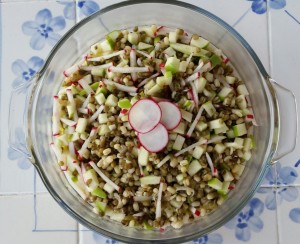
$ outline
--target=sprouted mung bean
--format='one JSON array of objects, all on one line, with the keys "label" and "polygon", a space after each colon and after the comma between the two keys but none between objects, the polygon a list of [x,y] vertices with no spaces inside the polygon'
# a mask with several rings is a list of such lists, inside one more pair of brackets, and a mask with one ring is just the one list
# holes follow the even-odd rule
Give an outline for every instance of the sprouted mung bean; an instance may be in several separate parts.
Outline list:
[{"label": "sprouted mung bean", "polygon": [[143,227],[147,229],[164,228],[170,225],[176,228],[206,215],[222,204],[242,174],[246,163],[251,157],[251,150],[255,147],[252,132],[255,121],[249,97],[249,93],[243,81],[233,74],[234,70],[224,53],[207,40],[195,34],[190,35],[181,29],[173,30],[163,26],[158,28],[154,25],[137,27],[132,30],[116,30],[108,34],[104,40],[91,46],[89,53],[77,63],[64,71],[65,78],[62,86],[53,102],[53,131],[54,141],[51,146],[58,159],[58,164],[70,184],[81,197],[92,205],[96,213],[132,227]]}]

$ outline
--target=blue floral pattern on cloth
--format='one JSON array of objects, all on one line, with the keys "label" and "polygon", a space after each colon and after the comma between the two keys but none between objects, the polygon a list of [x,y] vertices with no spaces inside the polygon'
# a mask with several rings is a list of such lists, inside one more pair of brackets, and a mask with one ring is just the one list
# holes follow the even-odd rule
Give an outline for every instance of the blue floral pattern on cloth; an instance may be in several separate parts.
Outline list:
[{"label": "blue floral pattern on cloth", "polygon": [[289,216],[290,218],[293,222],[298,223],[300,224],[300,208],[294,208],[290,211]]},{"label": "blue floral pattern on cloth", "polygon": [[30,44],[31,48],[36,50],[40,50],[44,48],[47,42],[50,46],[54,46],[61,37],[61,35],[55,32],[65,29],[66,23],[64,17],[58,16],[53,18],[51,12],[47,9],[43,9],[38,12],[35,18],[35,21],[26,21],[22,26],[22,30],[25,35],[31,36]]},{"label": "blue floral pattern on cloth", "polygon": [[97,243],[104,243],[104,242],[103,242],[105,238],[107,240],[105,240],[105,244],[118,244],[118,242],[112,239],[108,239],[101,235],[96,233],[97,232],[93,232],[93,238],[96,242]]},{"label": "blue floral pattern on cloth", "polygon": [[92,14],[100,9],[99,5],[95,2],[90,0],[86,0],[84,1],[78,1],[78,6],[81,12],[86,16],[88,16]]},{"label": "blue floral pattern on cloth", "polygon": [[14,61],[11,68],[13,72],[17,77],[15,79],[12,84],[12,87],[15,89],[23,86],[25,88],[24,90],[30,85],[30,81],[33,76],[40,70],[44,63],[44,60],[36,56],[32,56],[26,63],[22,60],[18,59],[19,60]]},{"label": "blue floral pattern on cloth", "polygon": [[193,244],[221,244],[223,243],[223,239],[221,235],[217,233],[211,233],[213,234],[206,235],[202,237],[195,240],[193,240]]},{"label": "blue floral pattern on cloth", "polygon": [[[277,189],[277,200],[276,197],[276,191],[275,189],[271,190],[266,188],[260,188],[257,193],[267,194],[266,198],[265,199],[265,205],[267,209],[271,210],[275,210],[279,204],[280,205],[283,201],[284,200],[289,202],[294,201],[296,200],[299,194],[297,188],[287,186],[294,183],[298,176],[298,175],[297,171],[293,168],[288,166],[282,167],[280,162],[276,162],[276,168],[277,169],[273,170],[270,169],[265,178],[266,181],[269,181],[270,184],[274,184],[279,187],[280,186],[281,187]],[[276,182],[274,182],[275,177],[277,178]],[[274,175],[275,173],[276,171],[276,175]]]},{"label": "blue floral pattern on cloth", "polygon": [[[26,156],[22,153],[11,148],[9,148],[8,151],[8,158],[11,160],[16,160],[19,168],[25,170],[29,169],[31,167],[31,163]],[[15,132],[16,140],[17,141],[16,145],[13,145],[14,147],[19,149],[21,151],[27,151],[27,149],[25,143],[25,135],[22,129],[21,128],[17,128]]]},{"label": "blue floral pattern on cloth", "polygon": [[251,7],[252,11],[258,14],[264,14],[267,10],[267,6],[269,2],[269,7],[272,9],[281,9],[285,7],[286,5],[286,1],[284,0],[249,0],[247,1],[252,1],[252,3]]},{"label": "blue floral pattern on cloth", "polygon": [[235,229],[235,236],[238,240],[245,241],[249,241],[251,238],[251,231],[258,232],[260,232],[263,228],[264,224],[260,217],[260,216],[264,210],[264,206],[263,202],[259,199],[257,198],[253,198],[246,206],[242,211],[226,224],[224,226],[230,229]]},{"label": "blue floral pattern on cloth", "polygon": [[65,6],[63,12],[64,12],[64,16],[65,18],[70,20],[74,20],[76,16],[75,14],[76,8],[75,8],[76,6],[74,2],[69,0],[62,0],[58,1],[58,3],[63,5]]},{"label": "blue floral pattern on cloth", "polygon": [[[88,16],[92,14],[100,9],[99,5],[95,2],[91,0],[86,0],[84,1],[78,1],[77,5],[79,10],[84,16]],[[75,19],[75,9],[76,5],[73,2],[60,0],[59,3],[65,5],[64,11],[64,15],[66,19],[70,19],[71,20]]]}]

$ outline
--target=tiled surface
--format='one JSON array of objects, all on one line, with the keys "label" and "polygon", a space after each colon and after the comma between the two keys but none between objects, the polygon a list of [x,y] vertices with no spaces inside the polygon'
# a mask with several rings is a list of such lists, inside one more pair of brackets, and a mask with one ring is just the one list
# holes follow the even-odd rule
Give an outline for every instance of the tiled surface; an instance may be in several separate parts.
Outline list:
[{"label": "tiled surface", "polygon": [[[12,89],[19,85],[23,86],[22,91],[26,93],[26,79],[40,68],[59,35],[63,35],[74,24],[97,10],[120,1],[98,0],[41,0],[37,1],[9,0],[0,0],[0,16],[1,20],[0,35],[1,114],[0,127],[0,228],[0,243],[10,244],[29,243],[54,243],[61,244],[68,243],[72,244],[115,243],[114,241],[98,235],[90,231],[78,224],[65,213],[59,207],[47,192],[27,159],[21,154],[8,149],[8,117],[10,94]],[[257,1],[233,0],[222,1],[196,0],[189,0],[188,2],[199,6],[219,16],[236,29],[251,45],[272,77],[278,82],[293,90],[299,103],[300,99],[298,58],[300,51],[300,2],[296,0]],[[259,191],[240,214],[229,223],[213,233],[191,243],[211,244],[230,243],[277,243],[284,244],[297,243],[300,237],[300,198],[299,155],[300,149],[298,145],[294,152],[280,160],[280,162],[269,171]],[[51,18],[55,34],[52,40],[47,39],[44,45],[36,35],[30,44],[31,40],[36,33],[28,28],[38,21],[48,22]],[[16,147],[24,148],[24,135],[20,125],[13,129]],[[267,12],[264,5],[266,1],[270,5]],[[25,71],[31,72],[26,76]],[[28,20],[33,22],[25,24]]]}]

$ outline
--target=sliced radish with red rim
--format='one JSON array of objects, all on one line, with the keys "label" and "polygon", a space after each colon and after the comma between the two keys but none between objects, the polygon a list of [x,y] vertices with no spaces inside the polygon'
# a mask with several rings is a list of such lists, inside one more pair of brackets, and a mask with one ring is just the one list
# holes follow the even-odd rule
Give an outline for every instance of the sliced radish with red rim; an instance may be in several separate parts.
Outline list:
[{"label": "sliced radish with red rim", "polygon": [[141,134],[143,133],[139,133],[138,136],[140,142],[143,147],[148,151],[154,153],[158,152],[164,149],[167,145],[169,140],[168,133],[168,132],[165,126],[159,123],[154,129],[147,133]]},{"label": "sliced radish with red rim", "polygon": [[157,103],[150,99],[141,99],[134,104],[129,111],[128,115],[128,119],[130,124],[133,129],[140,133],[146,133],[152,130],[157,126],[160,121],[162,114],[161,110]]},{"label": "sliced radish with red rim", "polygon": [[162,115],[160,123],[162,123],[167,129],[168,130],[172,130],[176,128],[180,123],[182,116],[180,111],[178,107],[173,103],[166,101],[160,101],[158,104],[162,112]]}]

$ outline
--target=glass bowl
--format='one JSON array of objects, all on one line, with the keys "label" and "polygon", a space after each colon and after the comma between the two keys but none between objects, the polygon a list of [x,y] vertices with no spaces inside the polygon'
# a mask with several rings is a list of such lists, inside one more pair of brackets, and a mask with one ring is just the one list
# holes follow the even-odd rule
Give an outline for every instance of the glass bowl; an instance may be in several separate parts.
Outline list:
[{"label": "glass bowl", "polygon": [[[26,96],[20,90],[15,90],[11,96],[9,121],[10,127],[10,144],[14,145],[13,129],[21,125],[25,130],[27,141],[27,151],[19,148],[13,148],[22,152],[32,161],[49,192],[62,208],[79,222],[88,228],[99,233],[120,241],[130,243],[154,243],[158,241],[162,243],[179,243],[191,240],[207,234],[223,225],[237,214],[251,198],[260,184],[269,166],[280,157],[291,151],[294,147],[297,124],[297,114],[293,94],[273,81],[269,76],[258,58],[247,42],[232,28],[222,20],[210,13],[202,9],[186,3],[174,1],[127,1],[107,7],[78,23],[61,39],[51,52],[43,68],[34,78]],[[58,91],[63,79],[63,70],[73,64],[88,51],[90,46],[101,39],[109,32],[116,29],[125,29],[140,25],[153,25],[181,28],[190,33],[198,33],[224,51],[246,84],[251,96],[254,112],[258,125],[254,129],[254,136],[256,140],[257,147],[253,152],[251,160],[247,164],[245,170],[235,189],[230,193],[228,198],[217,210],[195,222],[185,225],[180,229],[167,229],[163,232],[125,227],[118,223],[100,217],[92,211],[91,206],[79,197],[69,185],[57,165],[55,156],[49,146],[52,139],[51,127],[52,109],[52,98]],[[20,119],[20,114],[16,112],[16,107],[24,106],[24,116]],[[281,106],[285,109],[278,113]]]}]

